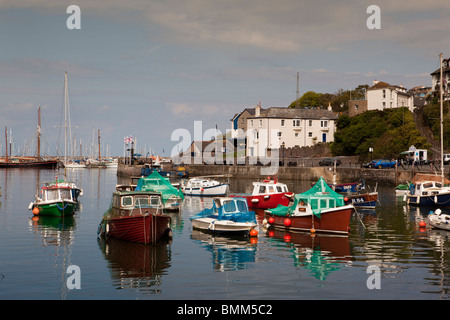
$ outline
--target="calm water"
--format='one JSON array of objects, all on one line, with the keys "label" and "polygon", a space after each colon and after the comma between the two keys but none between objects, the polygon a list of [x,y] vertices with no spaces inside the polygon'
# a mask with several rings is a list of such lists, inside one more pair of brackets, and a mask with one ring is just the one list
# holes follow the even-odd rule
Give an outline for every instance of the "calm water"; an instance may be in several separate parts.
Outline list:
[{"label": "calm water", "polygon": [[[211,199],[186,198],[181,212],[172,214],[173,239],[169,242],[148,246],[111,239],[104,241],[97,238],[97,227],[104,212],[108,208],[117,179],[115,169],[79,169],[70,173],[84,190],[80,208],[72,219],[40,219],[35,221],[27,206],[33,199],[40,182],[54,180],[55,172],[51,170],[17,170],[0,170],[0,183],[2,194],[0,198],[0,299],[123,299],[176,300],[209,299],[249,299],[253,300],[282,299],[448,299],[450,279],[449,232],[419,229],[418,224],[428,212],[405,207],[400,199],[396,198],[392,187],[378,186],[381,205],[376,211],[361,215],[362,224],[355,216],[351,224],[352,233],[347,237],[314,236],[307,234],[278,232],[268,233],[261,228],[256,242],[245,238],[215,237],[193,230],[188,218],[202,209],[211,205]],[[367,289],[367,267],[377,265],[381,270],[380,289]],[[70,265],[79,266],[81,273],[81,289],[69,289],[65,283],[70,275],[67,271]],[[231,190],[237,192],[251,192],[251,180],[231,180]],[[305,191],[310,183],[289,181],[288,186],[295,192]]]}]

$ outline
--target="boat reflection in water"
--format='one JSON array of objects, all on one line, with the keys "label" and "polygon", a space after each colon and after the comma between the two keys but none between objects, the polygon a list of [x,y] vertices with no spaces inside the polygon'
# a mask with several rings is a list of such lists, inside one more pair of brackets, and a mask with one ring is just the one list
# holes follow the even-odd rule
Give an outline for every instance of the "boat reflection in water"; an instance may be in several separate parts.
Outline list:
[{"label": "boat reflection in water", "polygon": [[65,246],[73,243],[74,238],[75,224],[75,220],[74,216],[57,217],[51,216],[34,216],[29,220],[32,231],[37,235],[40,236],[43,246]]},{"label": "boat reflection in water", "polygon": [[213,269],[217,271],[233,271],[247,269],[251,264],[255,262],[257,239],[243,235],[219,235],[193,229],[192,232],[191,237],[195,242],[203,247],[212,254],[212,259]]},{"label": "boat reflection in water", "polygon": [[138,289],[153,294],[161,293],[159,287],[166,269],[170,268],[171,252],[170,241],[161,242],[150,245],[141,243],[127,241],[109,237],[107,238],[99,238],[98,243],[104,257],[109,263],[109,268],[114,286],[118,289]]},{"label": "boat reflection in water", "polygon": [[325,280],[330,273],[338,270],[346,264],[351,263],[349,238],[347,236],[331,235],[321,234],[323,235],[314,235],[310,233],[292,232],[287,232],[277,229],[269,229],[266,235],[270,239],[275,239],[275,241],[284,241],[286,245],[292,252],[295,266],[307,269],[309,273],[319,280]]}]

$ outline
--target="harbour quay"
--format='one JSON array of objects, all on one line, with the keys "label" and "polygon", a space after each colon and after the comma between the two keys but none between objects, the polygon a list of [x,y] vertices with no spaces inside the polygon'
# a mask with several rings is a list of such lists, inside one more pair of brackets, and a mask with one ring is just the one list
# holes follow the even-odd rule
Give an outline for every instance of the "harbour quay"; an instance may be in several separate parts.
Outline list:
[{"label": "harbour quay", "polygon": [[[379,168],[365,168],[362,163],[358,162],[357,157],[339,157],[342,163],[338,166],[320,166],[319,163],[323,158],[311,158],[307,159],[303,158],[295,162],[291,161],[281,161],[276,165],[249,164],[248,160],[243,164],[229,164],[183,163],[178,166],[169,161],[162,163],[160,169],[164,171],[176,173],[180,167],[187,172],[190,177],[200,176],[221,175],[226,175],[238,178],[259,179],[269,176],[277,175],[278,179],[314,181],[322,177],[327,181],[346,182],[356,181],[360,179],[373,183],[381,183],[391,185],[395,185],[412,181],[415,174],[420,173],[434,173],[439,171],[437,166],[432,164],[416,166],[412,165],[399,165],[395,168],[377,169]],[[125,163],[120,159],[117,171],[117,175],[126,177],[133,176],[141,176],[141,169],[152,165],[141,162],[137,162],[132,164]],[[448,178],[449,174],[448,165],[445,165],[445,177]]]}]

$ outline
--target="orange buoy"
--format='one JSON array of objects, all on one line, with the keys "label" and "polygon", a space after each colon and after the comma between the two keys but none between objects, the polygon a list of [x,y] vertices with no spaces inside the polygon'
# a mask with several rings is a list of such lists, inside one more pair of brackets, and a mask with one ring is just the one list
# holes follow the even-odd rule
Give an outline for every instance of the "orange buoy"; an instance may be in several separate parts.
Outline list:
[{"label": "orange buoy", "polygon": [[39,208],[38,207],[34,207],[32,211],[32,212],[34,215],[38,215],[39,213]]},{"label": "orange buoy", "polygon": [[311,233],[315,233],[316,232],[315,228],[311,228],[310,231]]},{"label": "orange buoy", "polygon": [[250,232],[250,236],[252,237],[256,237],[258,235],[258,231],[256,229],[252,229]]},{"label": "orange buoy", "polygon": [[426,227],[426,222],[424,221],[420,221],[419,224],[419,226],[423,228]]},{"label": "orange buoy", "polygon": [[268,223],[271,224],[275,223],[274,222],[274,218],[272,217],[271,217],[268,219]]},{"label": "orange buoy", "polygon": [[291,220],[288,218],[287,217],[284,221],[284,225],[287,227],[289,227],[291,224]]}]

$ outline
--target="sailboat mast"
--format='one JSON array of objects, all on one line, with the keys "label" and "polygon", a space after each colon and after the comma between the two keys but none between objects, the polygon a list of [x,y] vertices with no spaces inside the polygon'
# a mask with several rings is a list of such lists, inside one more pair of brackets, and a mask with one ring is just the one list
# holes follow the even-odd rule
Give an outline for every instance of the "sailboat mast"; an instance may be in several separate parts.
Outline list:
[{"label": "sailboat mast", "polygon": [[440,90],[440,116],[441,144],[441,154],[440,158],[441,166],[441,171],[442,185],[444,185],[444,173],[443,152],[443,71],[442,69],[443,55],[444,54],[440,53],[440,86],[439,84]]},{"label": "sailboat mast", "polygon": [[41,128],[41,120],[40,105],[38,108],[38,119],[37,136],[37,158],[40,159],[40,146]]},{"label": "sailboat mast", "polygon": [[65,72],[64,92],[65,110],[65,147],[64,160],[64,164],[66,167],[67,157],[67,128],[68,130],[67,123],[67,102],[68,98],[67,77],[67,72]]}]

